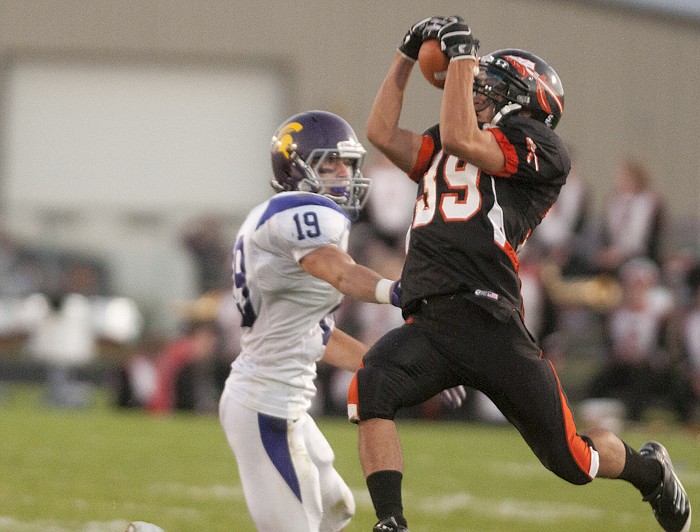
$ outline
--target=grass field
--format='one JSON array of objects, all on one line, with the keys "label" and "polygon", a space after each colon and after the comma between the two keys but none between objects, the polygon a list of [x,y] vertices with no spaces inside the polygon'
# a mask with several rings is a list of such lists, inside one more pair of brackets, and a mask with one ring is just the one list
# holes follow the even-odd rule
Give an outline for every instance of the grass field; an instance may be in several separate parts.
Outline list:
[{"label": "grass field", "polygon": [[[38,391],[34,388],[4,386],[0,402],[0,532],[123,531],[130,520],[141,520],[156,523],[168,532],[253,531],[237,477],[234,460],[215,416],[182,415],[154,418],[139,412],[112,411],[98,395],[94,408],[66,411],[39,408]],[[412,531],[644,531],[658,530],[650,510],[633,488],[622,482],[600,480],[583,487],[571,486],[544,470],[511,427],[477,425],[458,422],[401,422],[399,428],[407,459],[404,502]],[[369,532],[375,520],[359,467],[356,449],[356,427],[341,419],[323,419],[318,422],[336,452],[336,466],[355,493],[359,511],[347,530]],[[623,434],[634,447],[653,437],[666,444],[693,503],[700,501],[700,439],[667,427]]]}]

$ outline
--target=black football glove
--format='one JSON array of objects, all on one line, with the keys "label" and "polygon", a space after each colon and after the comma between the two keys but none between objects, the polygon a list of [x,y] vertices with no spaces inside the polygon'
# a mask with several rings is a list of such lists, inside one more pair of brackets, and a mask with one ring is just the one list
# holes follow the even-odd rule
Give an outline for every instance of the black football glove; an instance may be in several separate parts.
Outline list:
[{"label": "black football glove", "polygon": [[420,48],[423,42],[430,39],[438,39],[438,32],[444,26],[452,22],[462,21],[461,17],[446,17],[437,16],[426,18],[412,25],[405,35],[397,50],[408,59],[415,62],[417,60]]},{"label": "black football glove", "polygon": [[431,20],[431,16],[414,24],[407,32],[397,50],[405,57],[410,60],[415,62],[417,60],[419,51],[423,41],[423,31],[426,24]]},{"label": "black football glove", "polygon": [[464,20],[458,16],[450,16],[446,17],[433,17],[424,25],[422,39],[424,41],[434,39],[439,39],[438,35],[440,30],[447,25],[456,22],[464,23]]},{"label": "black football glove", "polygon": [[441,49],[450,60],[455,59],[477,59],[476,55],[479,48],[479,41],[473,36],[470,28],[464,21],[460,20],[445,25],[438,31],[438,38],[440,41]]}]

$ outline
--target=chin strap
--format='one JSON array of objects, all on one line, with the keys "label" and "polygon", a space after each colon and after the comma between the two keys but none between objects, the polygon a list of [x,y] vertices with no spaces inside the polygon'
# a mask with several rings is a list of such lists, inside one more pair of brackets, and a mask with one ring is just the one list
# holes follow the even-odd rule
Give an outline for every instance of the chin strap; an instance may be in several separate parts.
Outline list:
[{"label": "chin strap", "polygon": [[318,192],[321,187],[320,181],[312,169],[299,155],[295,149],[289,149],[288,152],[290,160],[301,170],[305,177],[299,181],[299,183],[295,189],[288,185],[284,185],[280,183],[275,179],[272,179],[270,183],[273,189],[278,192],[297,190],[301,191]]},{"label": "chin strap", "polygon": [[282,185],[275,179],[272,179],[270,182],[271,187],[277,192],[281,192],[289,190],[289,188]]},{"label": "chin strap", "polygon": [[522,105],[515,103],[509,103],[502,107],[500,111],[496,114],[490,123],[490,126],[496,126],[504,117],[513,112],[522,109]]}]

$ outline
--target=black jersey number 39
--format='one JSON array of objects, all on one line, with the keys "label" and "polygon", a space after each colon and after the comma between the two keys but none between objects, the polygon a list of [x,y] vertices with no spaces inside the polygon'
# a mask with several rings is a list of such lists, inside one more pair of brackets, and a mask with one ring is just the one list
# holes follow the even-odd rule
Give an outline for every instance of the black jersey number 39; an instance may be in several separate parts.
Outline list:
[{"label": "black jersey number 39", "polygon": [[439,211],[445,222],[460,221],[466,221],[476,214],[481,207],[481,195],[478,188],[480,173],[478,168],[453,156],[444,157],[440,155],[435,158],[433,163],[423,178],[423,193],[418,197],[415,208],[415,214],[412,227],[414,228],[426,225],[432,221],[437,207],[437,183],[438,169],[442,164],[442,174],[449,191],[442,194],[439,199]]}]

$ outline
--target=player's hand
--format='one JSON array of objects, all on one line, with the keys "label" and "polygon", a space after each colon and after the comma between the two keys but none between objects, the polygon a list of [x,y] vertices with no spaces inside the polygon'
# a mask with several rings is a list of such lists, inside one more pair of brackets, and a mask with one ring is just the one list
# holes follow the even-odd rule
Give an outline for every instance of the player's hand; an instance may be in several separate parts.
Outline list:
[{"label": "player's hand", "polygon": [[442,391],[439,395],[441,400],[443,404],[451,408],[456,409],[460,407],[466,397],[466,391],[463,385],[459,385],[459,386],[447,389]]},{"label": "player's hand", "polygon": [[460,20],[445,25],[438,31],[438,38],[440,41],[441,49],[450,60],[455,59],[477,59],[477,54],[479,47],[479,41],[473,35],[469,26],[464,21]]},{"label": "player's hand", "polygon": [[397,307],[401,307],[400,299],[401,293],[401,281],[400,279],[393,282],[391,286],[390,297],[390,302],[393,306]]},{"label": "player's hand", "polygon": [[405,57],[413,62],[417,61],[419,51],[423,41],[423,34],[425,26],[431,20],[430,16],[412,25],[407,32],[397,50]]},{"label": "player's hand", "polygon": [[422,37],[422,41],[434,39],[439,39],[438,35],[440,30],[446,25],[457,22],[465,22],[460,16],[449,16],[447,17],[437,16],[432,18],[424,25]]},{"label": "player's hand", "polygon": [[423,42],[430,39],[438,39],[438,33],[442,27],[453,22],[463,21],[460,17],[454,16],[447,17],[436,16],[423,19],[411,26],[405,35],[397,50],[408,59],[415,62],[417,60],[420,48]]}]

